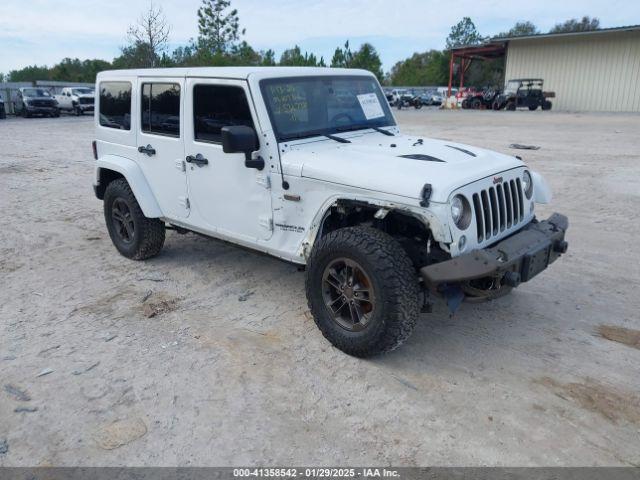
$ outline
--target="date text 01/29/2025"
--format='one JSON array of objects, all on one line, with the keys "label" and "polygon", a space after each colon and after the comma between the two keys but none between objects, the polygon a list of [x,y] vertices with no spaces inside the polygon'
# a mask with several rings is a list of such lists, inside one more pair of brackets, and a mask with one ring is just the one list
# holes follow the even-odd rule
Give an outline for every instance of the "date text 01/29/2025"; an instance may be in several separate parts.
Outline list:
[{"label": "date text 01/29/2025", "polygon": [[269,478],[298,478],[305,479],[328,478],[400,478],[400,474],[398,470],[383,468],[308,468],[301,469],[296,468],[233,468],[233,474],[234,478],[252,477]]}]

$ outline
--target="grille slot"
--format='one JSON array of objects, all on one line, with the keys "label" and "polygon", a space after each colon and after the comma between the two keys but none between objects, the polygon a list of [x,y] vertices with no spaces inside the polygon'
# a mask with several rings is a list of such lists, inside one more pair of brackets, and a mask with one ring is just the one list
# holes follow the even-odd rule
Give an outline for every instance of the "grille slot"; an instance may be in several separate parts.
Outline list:
[{"label": "grille slot", "polygon": [[524,201],[521,180],[518,178],[505,181],[472,194],[472,200],[476,223],[478,238],[478,243],[496,236],[501,232],[516,226],[524,220]]}]

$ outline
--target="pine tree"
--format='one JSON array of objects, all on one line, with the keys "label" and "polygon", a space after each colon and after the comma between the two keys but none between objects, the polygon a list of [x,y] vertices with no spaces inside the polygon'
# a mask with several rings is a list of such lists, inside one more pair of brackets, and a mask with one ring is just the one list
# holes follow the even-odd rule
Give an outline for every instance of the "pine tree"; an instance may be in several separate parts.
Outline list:
[{"label": "pine tree", "polygon": [[237,45],[240,38],[245,32],[245,30],[240,30],[238,12],[235,8],[230,10],[231,4],[231,0],[202,0],[202,5],[198,10],[198,29],[199,33],[197,45],[198,49],[203,50],[210,54],[217,55],[227,53]]}]

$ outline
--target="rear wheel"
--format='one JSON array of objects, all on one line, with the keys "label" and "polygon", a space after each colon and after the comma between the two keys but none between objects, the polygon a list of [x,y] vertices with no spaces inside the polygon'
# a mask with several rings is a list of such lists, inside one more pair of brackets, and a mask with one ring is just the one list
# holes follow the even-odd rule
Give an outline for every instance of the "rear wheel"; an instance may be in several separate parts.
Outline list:
[{"label": "rear wheel", "polygon": [[506,110],[513,111],[517,110],[516,109],[516,105],[515,102],[508,102],[506,105]]},{"label": "rear wheel", "polygon": [[331,232],[316,243],[307,266],[306,291],[309,307],[317,325],[325,337],[337,348],[350,355],[361,357],[366,357],[390,351],[401,345],[413,332],[419,313],[419,287],[415,270],[409,257],[397,241],[385,233],[371,228],[359,227],[348,227]]},{"label": "rear wheel", "polygon": [[542,104],[542,110],[549,110],[552,108],[552,104],[551,101],[545,100]]},{"label": "rear wheel", "polygon": [[125,179],[121,178],[110,182],[105,191],[104,200],[104,215],[110,237],[117,250],[125,257],[136,260],[143,260],[157,255],[162,249],[165,238],[165,225],[161,220],[145,217],[129,185]]}]

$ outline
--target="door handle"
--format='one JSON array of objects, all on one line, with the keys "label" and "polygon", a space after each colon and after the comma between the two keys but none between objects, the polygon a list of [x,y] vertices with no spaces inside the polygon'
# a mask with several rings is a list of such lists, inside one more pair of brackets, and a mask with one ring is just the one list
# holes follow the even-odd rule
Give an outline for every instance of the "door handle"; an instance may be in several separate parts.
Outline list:
[{"label": "door handle", "polygon": [[149,156],[155,155],[156,154],[156,150],[149,144],[145,147],[146,146],[139,146],[138,148],[138,152],[143,153]]},{"label": "door handle", "polygon": [[198,153],[198,154],[194,156],[190,155],[186,157],[186,162],[189,163],[195,164],[199,167],[201,167],[205,165],[208,165],[208,159],[205,158],[202,154]]}]

